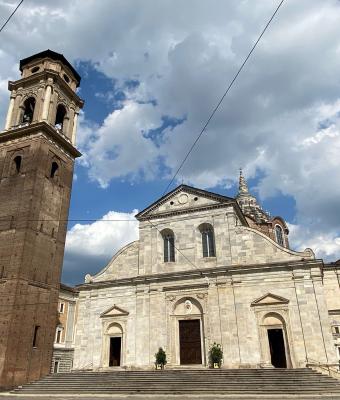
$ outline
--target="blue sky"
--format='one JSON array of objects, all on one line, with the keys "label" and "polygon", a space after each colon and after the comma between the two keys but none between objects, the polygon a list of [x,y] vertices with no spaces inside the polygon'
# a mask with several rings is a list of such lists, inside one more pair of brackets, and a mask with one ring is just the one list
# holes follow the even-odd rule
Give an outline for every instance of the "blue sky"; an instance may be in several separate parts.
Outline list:
[{"label": "blue sky", "polygon": [[[80,222],[70,222],[67,236],[63,280],[70,284],[82,282],[86,273],[97,273],[120,247],[139,236],[133,215],[160,197],[176,169],[278,3],[274,0],[214,1],[145,0],[139,3],[130,0],[72,1],[58,0],[48,4],[41,0],[26,0],[1,35],[0,50],[0,121],[3,126],[8,103],[7,80],[19,78],[18,63],[20,59],[48,48],[64,54],[82,76],[79,94],[86,102],[79,124],[77,142],[83,156],[76,164],[69,218]],[[333,0],[302,0],[285,3],[175,181],[173,187],[181,182],[233,197],[237,191],[238,168],[243,168],[251,190],[272,215],[280,215],[288,221],[290,228],[290,243],[294,249],[313,248],[318,256],[330,260],[340,259],[340,158],[340,2]],[[14,0],[0,0],[0,24],[16,5]],[[131,222],[100,222],[106,218],[131,220]]]}]

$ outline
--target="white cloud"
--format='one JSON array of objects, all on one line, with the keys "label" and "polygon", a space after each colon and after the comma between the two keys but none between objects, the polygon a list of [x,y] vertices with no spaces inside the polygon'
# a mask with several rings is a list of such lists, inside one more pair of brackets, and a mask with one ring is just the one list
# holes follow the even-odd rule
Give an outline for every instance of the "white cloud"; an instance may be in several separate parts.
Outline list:
[{"label": "white cloud", "polygon": [[291,224],[288,224],[290,232],[290,243],[291,247],[301,251],[307,248],[311,248],[315,253],[317,258],[322,258],[327,261],[334,261],[340,259],[340,235],[336,232],[320,233],[303,226]]},{"label": "white cloud", "polygon": [[[100,127],[85,119],[81,120],[78,144],[84,153],[83,164],[88,167],[90,177],[105,188],[114,178],[149,179],[159,175],[159,160],[165,161],[166,171],[174,172],[276,6],[272,0],[227,1],[173,0],[135,2],[131,0],[72,1],[60,0],[47,4],[41,0],[27,0],[2,33],[1,65],[0,70],[0,118],[5,115],[4,84],[13,73],[13,67],[18,59],[48,48],[64,53],[71,61],[88,60],[107,76],[116,80],[128,99],[121,110],[111,112]],[[298,2],[286,2],[283,6],[179,175],[197,186],[210,187],[236,179],[238,167],[243,166],[248,176],[255,176],[259,170],[264,176],[257,185],[262,199],[280,192],[293,196],[296,202],[296,224],[308,227],[325,240],[338,237],[340,222],[340,127],[339,123],[340,103],[340,2],[332,0],[302,0]],[[163,115],[185,119],[183,123],[164,132],[159,147],[145,134],[148,130],[160,128]],[[141,84],[134,90],[124,86],[124,81],[138,79]],[[0,15],[8,14],[8,3],[0,0]]]},{"label": "white cloud", "polygon": [[81,151],[84,145],[85,158],[89,166],[90,170],[89,174],[92,179],[98,181],[102,187],[107,187],[110,180],[116,177],[123,177],[127,176],[131,178],[138,176],[143,176],[146,180],[154,177],[157,170],[159,153],[156,146],[151,139],[145,136],[148,131],[156,128],[162,125],[161,116],[158,109],[153,104],[140,104],[128,101],[124,105],[122,109],[116,110],[109,115],[105,120],[103,124],[95,133],[95,137],[85,143],[83,136],[88,134],[88,130],[81,135]]},{"label": "white cloud", "polygon": [[[138,223],[134,217],[138,212],[138,210],[134,210],[130,213],[118,212],[114,211],[110,211],[99,220],[89,224],[76,224],[67,232],[66,243],[66,258],[68,254],[78,254],[84,256],[100,256],[111,257],[120,248],[128,243],[138,239]],[[132,222],[127,222],[127,220]]]},{"label": "white cloud", "polygon": [[86,224],[79,223],[75,225],[67,232],[66,241],[62,281],[69,284],[76,284],[82,282],[85,274],[89,273],[93,275],[99,272],[119,249],[131,242],[138,239],[138,223],[134,217],[139,211],[133,209],[130,213],[114,211],[110,211],[100,219],[94,222]]}]

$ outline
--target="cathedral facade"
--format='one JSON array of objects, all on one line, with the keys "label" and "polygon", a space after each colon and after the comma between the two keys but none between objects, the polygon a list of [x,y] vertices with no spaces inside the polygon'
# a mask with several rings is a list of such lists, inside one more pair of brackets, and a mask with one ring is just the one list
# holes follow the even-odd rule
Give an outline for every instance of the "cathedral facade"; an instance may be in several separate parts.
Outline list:
[{"label": "cathedral facade", "polygon": [[115,367],[154,369],[155,354],[160,346],[166,351],[169,368],[190,365],[209,366],[209,349],[215,342],[223,347],[223,368],[261,368],[272,367],[295,368],[314,362],[330,365],[337,363],[323,278],[324,262],[315,258],[312,250],[297,252],[289,248],[287,226],[282,218],[269,216],[258,204],[255,197],[250,194],[244,179],[240,174],[239,193],[235,199],[183,185],[162,197],[136,216],[139,223],[139,240],[129,244],[117,252],[105,268],[94,276],[86,275],[84,284],[78,286],[77,312],[74,339],[74,369],[104,370]]}]

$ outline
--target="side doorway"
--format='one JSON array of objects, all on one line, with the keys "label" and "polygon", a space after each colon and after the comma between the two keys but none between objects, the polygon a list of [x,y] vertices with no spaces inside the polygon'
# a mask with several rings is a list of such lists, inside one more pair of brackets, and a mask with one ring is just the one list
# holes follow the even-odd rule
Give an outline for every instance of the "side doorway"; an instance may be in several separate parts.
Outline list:
[{"label": "side doorway", "polygon": [[292,368],[290,349],[286,323],[282,316],[277,313],[271,312],[264,316],[262,327],[262,341],[261,345],[262,349],[263,359],[266,365],[276,368]]},{"label": "side doorway", "polygon": [[102,349],[101,368],[105,368],[118,367],[125,365],[124,351],[125,347],[125,332],[122,327],[119,323],[114,322],[108,325],[105,329],[103,337],[102,345]]},{"label": "side doorway", "polygon": [[122,338],[120,337],[110,337],[109,367],[120,366],[121,364],[121,358]]},{"label": "side doorway", "polygon": [[267,330],[268,338],[271,360],[271,364],[276,368],[287,368],[287,363],[285,346],[284,337],[284,333],[282,328],[272,328]]}]

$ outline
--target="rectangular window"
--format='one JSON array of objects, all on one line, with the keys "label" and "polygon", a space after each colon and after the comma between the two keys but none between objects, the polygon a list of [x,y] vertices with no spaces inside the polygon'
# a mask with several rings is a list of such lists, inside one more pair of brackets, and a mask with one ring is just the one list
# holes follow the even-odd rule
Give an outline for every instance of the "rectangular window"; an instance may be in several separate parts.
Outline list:
[{"label": "rectangular window", "polygon": [[208,257],[208,236],[207,232],[202,232],[202,239],[203,253],[203,257]]},{"label": "rectangular window", "polygon": [[339,334],[340,333],[339,326],[335,326],[334,329],[335,334]]},{"label": "rectangular window", "polygon": [[211,229],[208,233],[208,242],[209,257],[215,257],[215,248],[214,239],[214,235],[212,230]]},{"label": "rectangular window", "polygon": [[174,262],[175,260],[175,254],[174,237],[172,236],[167,236],[163,238],[164,242],[164,262]]},{"label": "rectangular window", "polygon": [[53,372],[54,373],[58,373],[59,371],[59,361],[54,361]]},{"label": "rectangular window", "polygon": [[37,324],[34,328],[33,341],[32,345],[35,349],[37,347],[38,341],[38,333],[40,326],[37,326]]},{"label": "rectangular window", "polygon": [[62,330],[63,332],[62,328],[57,328],[56,333],[56,337],[55,342],[57,343],[61,343],[62,341]]},{"label": "rectangular window", "polygon": [[59,305],[59,311],[60,313],[64,313],[64,308],[65,304],[61,302]]},{"label": "rectangular window", "polygon": [[214,238],[214,234],[212,230],[207,230],[202,232],[202,241],[203,253],[203,257],[215,257],[215,249]]}]

